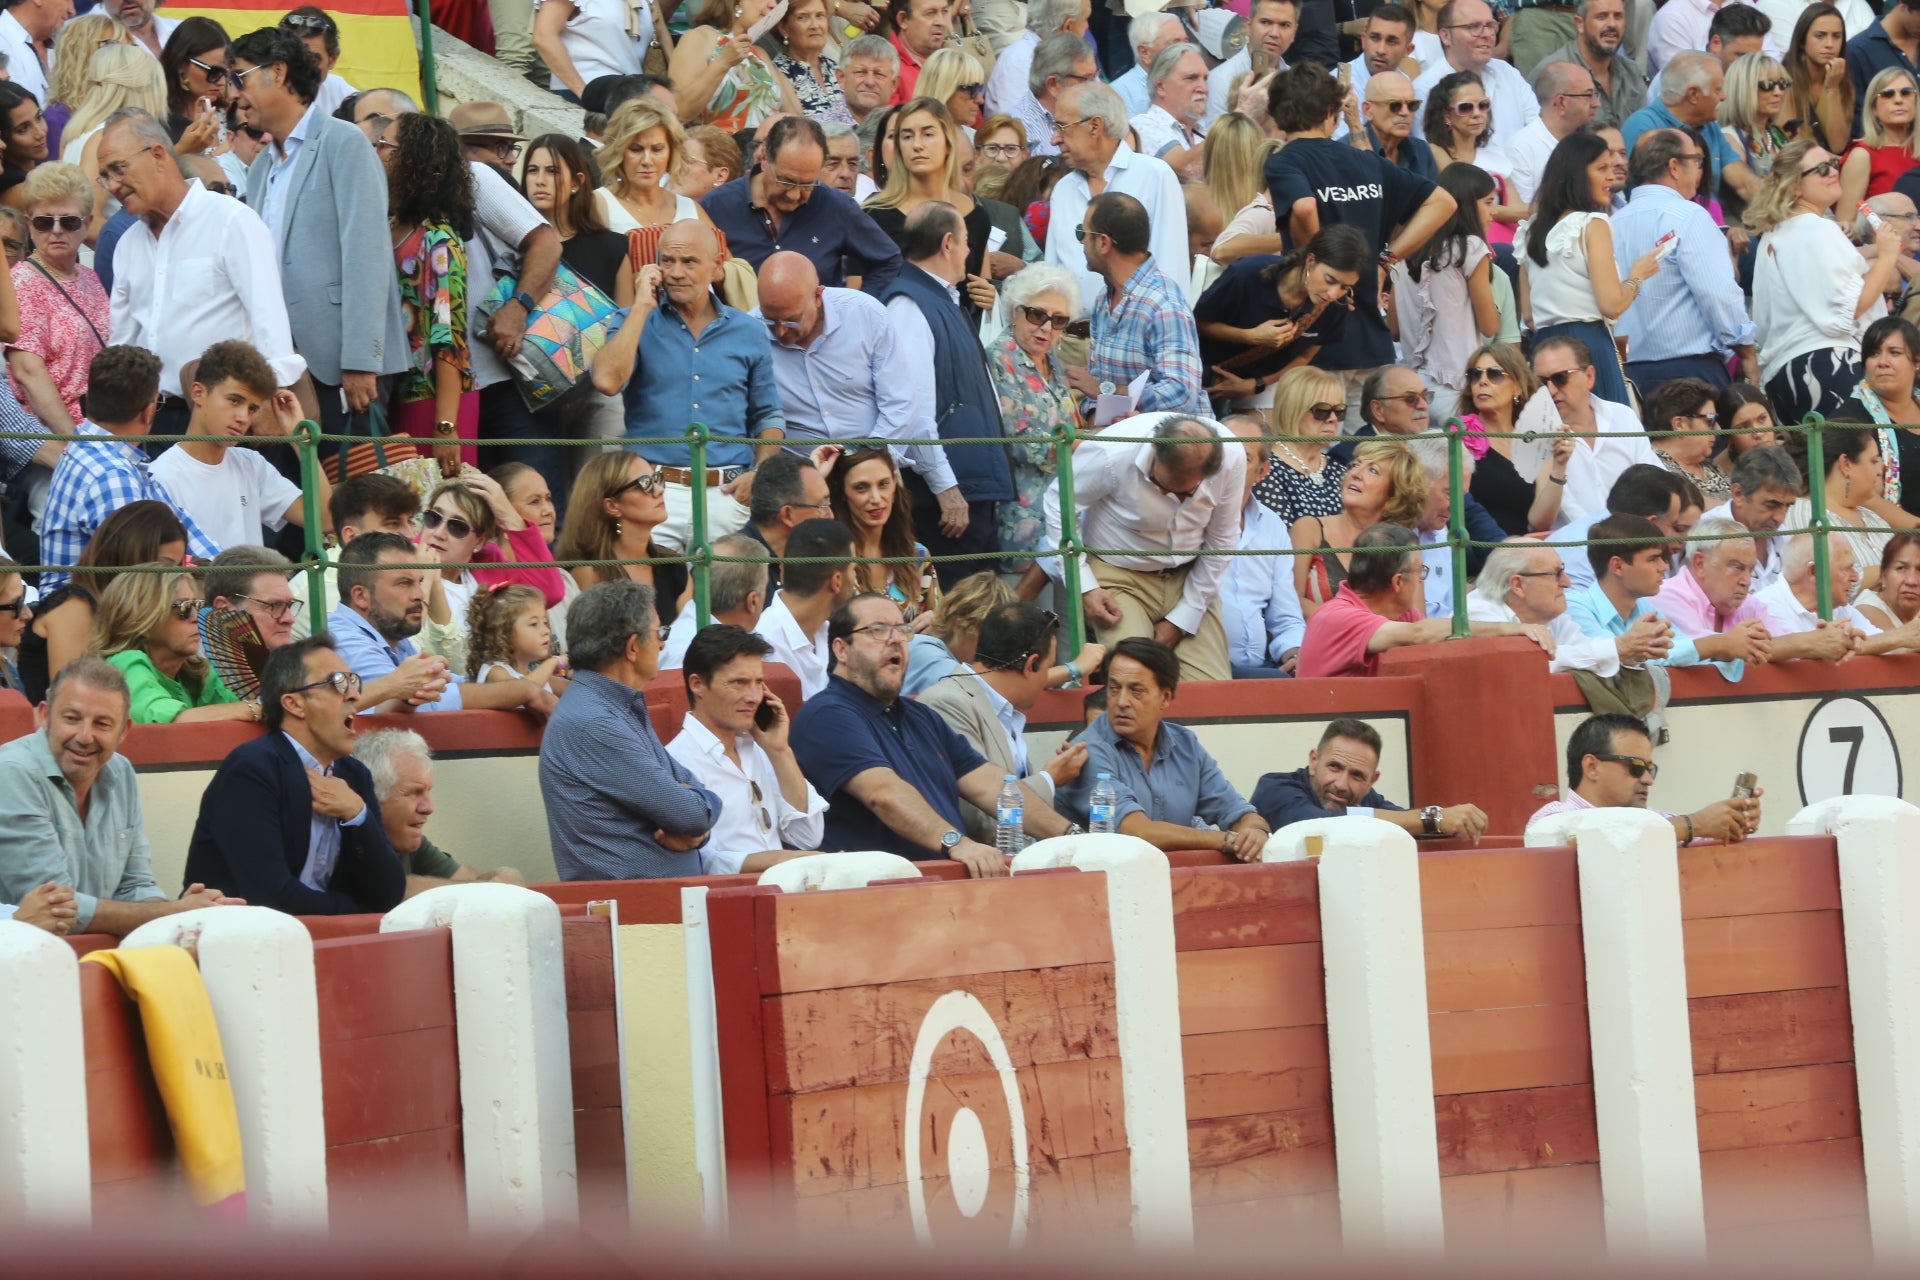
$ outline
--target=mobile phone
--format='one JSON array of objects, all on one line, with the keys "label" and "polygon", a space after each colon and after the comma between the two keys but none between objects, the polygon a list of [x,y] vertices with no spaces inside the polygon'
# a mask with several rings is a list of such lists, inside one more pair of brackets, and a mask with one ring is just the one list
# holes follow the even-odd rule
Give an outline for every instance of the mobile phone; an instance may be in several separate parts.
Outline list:
[{"label": "mobile phone", "polygon": [[756,727],[763,731],[771,730],[776,723],[777,715],[772,704],[769,700],[763,699],[754,713],[754,723]]},{"label": "mobile phone", "polygon": [[225,145],[228,139],[228,130],[224,115],[218,114],[218,109],[213,99],[209,97],[204,97],[198,101],[202,111],[216,112],[217,118],[217,138],[216,145]]},{"label": "mobile phone", "polygon": [[1658,260],[1663,260],[1671,255],[1677,248],[1677,231],[1670,231],[1656,241],[1654,251]]},{"label": "mobile phone", "polygon": [[1743,772],[1737,775],[1732,794],[1732,799],[1746,799],[1751,798],[1757,786],[1757,775],[1752,772]]},{"label": "mobile phone", "polygon": [[1884,220],[1872,209],[1865,200],[1857,205],[1857,211],[1868,223],[1876,233],[1884,226]]}]

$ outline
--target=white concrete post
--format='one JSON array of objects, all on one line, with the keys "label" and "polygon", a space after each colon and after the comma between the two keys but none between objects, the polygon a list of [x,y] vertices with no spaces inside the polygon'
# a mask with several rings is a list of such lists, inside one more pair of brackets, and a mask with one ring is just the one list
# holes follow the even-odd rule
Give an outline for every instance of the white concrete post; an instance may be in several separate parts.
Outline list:
[{"label": "white concrete post", "polygon": [[726,1171],[724,1114],[718,1046],[717,1005],[706,885],[681,889],[682,932],[685,950],[694,1154],[695,1168],[699,1178],[703,1229],[709,1237],[720,1238],[727,1229],[729,1207]]},{"label": "white concrete post", "polygon": [[1413,838],[1395,825],[1369,817],[1342,817],[1289,825],[1269,841],[1267,859],[1305,847],[1309,835],[1320,843],[1318,878],[1337,1172],[1343,1237],[1349,1246],[1373,1252],[1437,1254],[1445,1247],[1417,849]]},{"label": "white concrete post", "polygon": [[1873,1246],[1879,1262],[1911,1264],[1920,1257],[1920,859],[1920,809],[1893,797],[1847,795],[1804,808],[1787,826],[1789,836],[1830,835],[1836,837],[1860,1121]]},{"label": "white concrete post", "polygon": [[1192,1200],[1170,870],[1165,854],[1138,838],[1113,834],[1087,834],[1036,841],[1012,859],[1014,872],[1065,866],[1105,873],[1114,958],[1117,1033],[1129,1147],[1133,1229],[1136,1243],[1159,1248],[1191,1246],[1193,1239]]},{"label": "white concrete post", "polygon": [[1329,833],[1342,829],[1341,825],[1353,821],[1371,821],[1366,819],[1341,816],[1306,820],[1285,825],[1272,832],[1262,850],[1261,861],[1269,863],[1310,860],[1322,856]]},{"label": "white concrete post", "polygon": [[1564,831],[1577,847],[1589,1027],[1606,1233],[1610,1254],[1619,1258],[1691,1259],[1705,1256],[1705,1229],[1675,831],[1666,819],[1640,808],[1604,808],[1572,813]]},{"label": "white concrete post", "polygon": [[578,1198],[568,1024],[559,907],[549,898],[518,886],[486,883],[441,886],[402,903],[381,920],[382,933],[443,926],[451,929],[469,1224],[475,1230],[531,1232],[550,1222],[577,1222]]},{"label": "white concrete post", "polygon": [[67,943],[35,926],[0,919],[0,1218],[51,1226],[84,1229],[90,1221],[92,1196],[83,1026],[77,956]]},{"label": "white concrete post", "polygon": [[150,920],[123,938],[121,949],[180,945],[196,958],[226,1055],[242,1141],[249,1222],[293,1231],[325,1229],[328,1211],[324,1117],[316,1102],[323,1094],[312,938],[297,918],[268,908],[231,906],[200,909]]},{"label": "white concrete post", "polygon": [[815,854],[791,859],[775,864],[760,875],[757,884],[775,886],[788,893],[861,887],[876,881],[919,878],[922,874],[915,863],[896,854],[880,851]]}]

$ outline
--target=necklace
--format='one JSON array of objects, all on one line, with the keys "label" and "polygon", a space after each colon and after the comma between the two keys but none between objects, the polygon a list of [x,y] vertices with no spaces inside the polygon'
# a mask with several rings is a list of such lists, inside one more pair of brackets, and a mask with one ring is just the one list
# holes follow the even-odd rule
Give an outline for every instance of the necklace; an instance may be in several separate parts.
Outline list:
[{"label": "necklace", "polygon": [[79,279],[80,272],[77,267],[69,273],[64,273],[52,265],[38,252],[31,255],[32,260],[43,268],[56,278],[65,283],[70,283]]},{"label": "necklace", "polygon": [[1313,484],[1320,484],[1326,471],[1324,454],[1314,453],[1310,458],[1301,454],[1293,443],[1282,441],[1273,442],[1284,451],[1292,461],[1294,468]]}]

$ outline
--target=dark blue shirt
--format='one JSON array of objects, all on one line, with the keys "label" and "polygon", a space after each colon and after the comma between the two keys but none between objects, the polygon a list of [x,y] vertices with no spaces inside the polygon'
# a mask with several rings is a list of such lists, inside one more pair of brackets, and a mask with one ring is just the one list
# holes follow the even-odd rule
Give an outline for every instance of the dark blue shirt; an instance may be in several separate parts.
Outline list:
[{"label": "dark blue shirt", "polygon": [[842,287],[848,275],[861,276],[863,290],[878,297],[900,271],[903,259],[897,245],[849,196],[822,183],[816,186],[807,202],[796,211],[781,216],[776,230],[771,212],[752,204],[751,180],[757,168],[741,178],[714,189],[700,201],[716,227],[726,234],[728,251],[758,269],[770,254],[784,249],[799,252],[814,263],[823,286]]},{"label": "dark blue shirt", "polygon": [[[1286,825],[1311,819],[1344,816],[1345,810],[1331,810],[1320,807],[1313,791],[1306,766],[1289,773],[1270,773],[1262,775],[1251,798],[1254,806],[1272,829],[1277,830]],[[1402,806],[1395,805],[1376,791],[1370,791],[1361,802],[1362,807],[1385,810],[1401,810]]]},{"label": "dark blue shirt", "polygon": [[1132,813],[1144,813],[1149,820],[1196,828],[1208,825],[1225,830],[1254,809],[1233,787],[1191,730],[1170,721],[1161,721],[1148,769],[1134,745],[1119,738],[1103,713],[1084,732],[1080,738],[1090,754],[1077,780],[1055,788],[1055,809],[1071,821],[1087,824],[1090,794],[1100,772],[1110,773],[1116,788],[1115,829]]},{"label": "dark blue shirt", "polygon": [[[714,299],[717,313],[697,337],[669,301],[645,316],[635,367],[624,392],[628,438],[639,439],[684,435],[690,423],[703,422],[715,435],[756,437],[771,429],[784,430],[785,422],[773,377],[770,342],[764,323]],[[712,467],[752,466],[755,446],[736,439],[710,442],[705,456]],[[691,466],[691,448],[685,443],[629,445],[654,464],[684,468]]]},{"label": "dark blue shirt", "polygon": [[[1437,182],[1439,174],[1438,164],[1430,145],[1417,136],[1410,136],[1400,142],[1398,159],[1392,162],[1421,178],[1431,182]],[[1374,151],[1385,159],[1385,150],[1372,124],[1367,123],[1363,127]]]},{"label": "dark blue shirt", "polygon": [[104,290],[111,296],[113,280],[113,254],[119,239],[139,219],[122,208],[111,217],[98,237],[94,251],[94,270],[99,277]]},{"label": "dark blue shirt", "polygon": [[1920,78],[1920,67],[1907,57],[1886,33],[1882,19],[1876,18],[1871,25],[1846,43],[1845,52],[1856,103],[1854,119],[1852,123],[1852,136],[1857,138],[1861,135],[1863,114],[1867,104],[1867,87],[1876,74],[1890,67],[1899,67]]},{"label": "dark blue shirt", "polygon": [[917,861],[944,858],[943,851],[923,848],[897,835],[844,787],[854,777],[870,768],[889,768],[911,785],[955,830],[965,831],[957,780],[989,762],[935,711],[903,696],[887,707],[840,675],[830,675],[826,688],[802,705],[791,726],[791,744],[808,780],[829,803],[821,849],[826,851],[885,850]]}]

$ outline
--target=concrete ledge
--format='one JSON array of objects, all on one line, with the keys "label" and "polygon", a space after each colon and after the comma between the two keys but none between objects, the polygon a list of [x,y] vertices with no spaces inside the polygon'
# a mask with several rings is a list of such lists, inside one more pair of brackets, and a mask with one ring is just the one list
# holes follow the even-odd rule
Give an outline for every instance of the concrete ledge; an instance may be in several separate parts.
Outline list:
[{"label": "concrete ledge", "polygon": [[[432,36],[441,115],[460,102],[493,101],[505,105],[520,132],[531,138],[551,131],[578,137],[582,135],[584,116],[582,109],[537,86],[491,56],[485,54],[435,26]],[[419,18],[412,17],[417,44]]]}]

